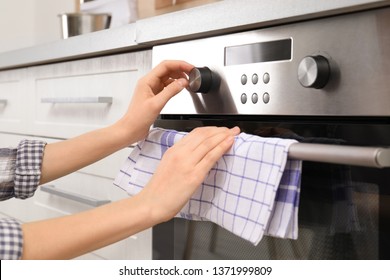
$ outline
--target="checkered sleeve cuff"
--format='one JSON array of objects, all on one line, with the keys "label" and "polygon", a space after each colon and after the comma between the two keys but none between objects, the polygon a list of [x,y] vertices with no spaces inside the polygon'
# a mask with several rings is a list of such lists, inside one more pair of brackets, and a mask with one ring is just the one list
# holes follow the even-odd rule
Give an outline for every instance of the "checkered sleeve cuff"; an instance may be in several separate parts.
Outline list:
[{"label": "checkered sleeve cuff", "polygon": [[22,255],[23,241],[23,237],[21,225],[17,220],[13,219],[0,219],[0,260],[15,260],[20,259]]},{"label": "checkered sleeve cuff", "polygon": [[5,200],[14,197],[14,181],[16,165],[16,158],[17,150],[13,148],[1,148],[0,151],[0,200]]},{"label": "checkered sleeve cuff", "polygon": [[43,155],[44,150],[46,143],[42,141],[32,140],[24,140],[19,143],[17,151],[16,163],[15,182],[15,198],[25,199],[33,196],[39,184],[41,174],[41,170]]}]

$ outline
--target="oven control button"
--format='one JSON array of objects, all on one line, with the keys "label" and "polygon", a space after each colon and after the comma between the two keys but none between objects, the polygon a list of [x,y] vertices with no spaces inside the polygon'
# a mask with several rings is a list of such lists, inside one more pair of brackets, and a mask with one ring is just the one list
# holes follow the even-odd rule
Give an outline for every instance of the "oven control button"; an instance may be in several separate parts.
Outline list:
[{"label": "oven control button", "polygon": [[259,79],[257,74],[253,74],[252,77],[252,82],[253,84],[257,84]]},{"label": "oven control button", "polygon": [[258,102],[258,97],[257,93],[253,93],[251,97],[252,103],[255,104]]},{"label": "oven control button", "polygon": [[193,92],[207,93],[211,89],[213,82],[213,74],[211,70],[207,67],[195,67],[197,68],[193,68],[189,74],[189,89]]},{"label": "oven control button", "polygon": [[265,104],[269,103],[270,99],[270,97],[269,93],[265,92],[263,95],[263,101]]},{"label": "oven control button", "polygon": [[269,73],[266,72],[265,74],[264,72],[263,79],[264,84],[268,84],[270,81],[270,77]]},{"label": "oven control button", "polygon": [[244,92],[241,96],[241,103],[244,104],[247,102],[247,96]]},{"label": "oven control button", "polygon": [[242,85],[246,85],[247,81],[247,77],[244,73],[241,77],[241,83]]},{"label": "oven control button", "polygon": [[298,67],[298,79],[300,83],[303,87],[310,88],[320,89],[324,87],[327,83],[329,79],[330,73],[330,68],[328,60],[324,57],[319,55],[317,56],[308,56],[303,58],[300,63]]}]

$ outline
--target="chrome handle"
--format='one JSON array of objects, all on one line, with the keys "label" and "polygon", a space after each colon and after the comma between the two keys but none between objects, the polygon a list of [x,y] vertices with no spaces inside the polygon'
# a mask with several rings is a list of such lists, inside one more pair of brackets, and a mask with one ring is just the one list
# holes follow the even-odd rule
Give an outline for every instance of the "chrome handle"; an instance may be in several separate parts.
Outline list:
[{"label": "chrome handle", "polygon": [[49,97],[41,98],[41,103],[90,103],[104,103],[109,104],[113,103],[113,97],[108,97],[99,96],[95,97]]},{"label": "chrome handle", "polygon": [[7,99],[0,99],[0,104],[2,104],[6,105],[8,101]]},{"label": "chrome handle", "polygon": [[340,164],[353,165],[380,168],[390,167],[390,148],[370,147],[349,146],[325,144],[293,143],[289,149],[289,158],[294,159]]},{"label": "chrome handle", "polygon": [[51,185],[45,185],[40,187],[41,191],[55,195],[64,198],[71,200],[91,206],[96,207],[106,204],[110,203],[112,201],[108,200],[98,200],[85,196],[66,191],[55,188],[55,186]]}]

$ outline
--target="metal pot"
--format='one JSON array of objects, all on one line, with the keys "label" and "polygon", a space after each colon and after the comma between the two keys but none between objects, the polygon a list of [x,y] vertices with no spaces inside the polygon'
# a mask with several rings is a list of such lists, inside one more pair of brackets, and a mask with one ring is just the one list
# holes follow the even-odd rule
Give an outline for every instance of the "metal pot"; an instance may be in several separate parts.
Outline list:
[{"label": "metal pot", "polygon": [[62,37],[65,39],[70,37],[88,33],[105,29],[107,29],[110,27],[111,19],[111,14],[107,13],[96,14],[88,13],[65,13],[59,15],[61,21],[62,33]]}]

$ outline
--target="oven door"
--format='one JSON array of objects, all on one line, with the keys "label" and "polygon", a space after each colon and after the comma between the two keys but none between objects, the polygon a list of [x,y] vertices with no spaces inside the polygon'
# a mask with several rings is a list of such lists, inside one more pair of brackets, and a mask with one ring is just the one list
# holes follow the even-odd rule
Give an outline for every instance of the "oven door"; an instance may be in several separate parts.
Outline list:
[{"label": "oven door", "polygon": [[[381,168],[357,166],[353,162],[354,158],[360,158],[357,154],[352,157],[351,165],[321,162],[321,157],[314,161],[303,161],[301,192],[299,208],[299,231],[297,240],[282,239],[265,236],[256,247],[211,222],[195,222],[177,218],[153,228],[153,258],[158,259],[390,259],[390,168]],[[163,116],[154,126],[184,131],[189,131],[196,127],[211,125],[232,127],[238,125],[243,132],[265,136],[295,138],[301,143],[323,144],[335,146],[390,147],[390,123],[388,119],[376,119],[296,118],[286,118],[250,116],[209,116],[181,116],[179,121],[177,116]],[[314,145],[313,147],[331,147]]]}]

